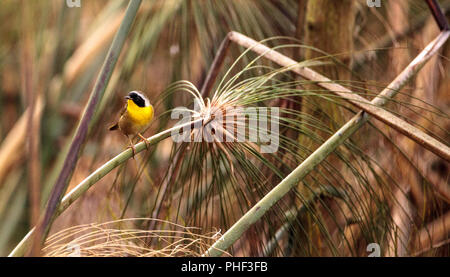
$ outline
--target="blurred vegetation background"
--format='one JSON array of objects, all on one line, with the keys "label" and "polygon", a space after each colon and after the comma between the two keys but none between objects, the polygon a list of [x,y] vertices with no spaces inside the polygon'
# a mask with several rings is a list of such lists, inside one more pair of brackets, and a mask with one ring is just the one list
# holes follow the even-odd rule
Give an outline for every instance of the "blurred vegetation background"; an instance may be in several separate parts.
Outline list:
[{"label": "blurred vegetation background", "polygon": [[[315,70],[370,99],[390,83],[429,42],[440,32],[424,0],[382,1],[381,8],[369,8],[364,0],[335,1],[331,0],[145,0],[141,5],[97,113],[94,118],[96,128],[91,131],[70,181],[68,191],[127,146],[126,137],[108,131],[124,104],[123,98],[131,89],[144,91],[156,108],[156,118],[145,134],[150,136],[173,125],[169,115],[172,108],[193,104],[189,94],[163,93],[172,82],[187,80],[200,90],[221,43],[229,31],[238,31],[258,41],[273,38],[265,44],[298,61],[310,61]],[[286,131],[281,149],[273,155],[254,154],[251,148],[225,148],[191,143],[175,144],[168,138],[122,165],[99,181],[56,220],[51,229],[50,240],[44,255],[70,255],[74,241],[83,246],[81,254],[97,256],[110,255],[192,256],[199,255],[358,110],[335,96],[289,73],[278,74],[266,88],[268,99],[259,99],[256,92],[241,102],[283,107]],[[368,256],[367,244],[379,243],[383,255],[448,256],[450,252],[449,163],[381,122],[373,119],[340,147],[248,231],[227,251],[230,256]],[[36,223],[44,208],[60,170],[77,125],[113,38],[123,18],[128,1],[81,1],[81,7],[68,7],[65,0],[27,1],[3,0],[0,14],[0,97],[0,255],[7,255]],[[450,45],[447,41],[439,55],[432,59],[386,108],[445,144],[450,145]],[[251,81],[279,67],[263,59],[258,59],[251,70],[244,69],[257,55],[249,53],[238,59],[245,49],[232,43],[210,98],[220,89],[218,85],[229,69],[231,74],[241,74],[242,85],[253,90]],[[116,248],[105,243],[113,233],[121,241],[129,241]],[[440,5],[449,18],[450,0],[440,0]],[[50,244],[59,236],[65,237],[55,246]],[[171,251],[179,243],[184,251]]]}]

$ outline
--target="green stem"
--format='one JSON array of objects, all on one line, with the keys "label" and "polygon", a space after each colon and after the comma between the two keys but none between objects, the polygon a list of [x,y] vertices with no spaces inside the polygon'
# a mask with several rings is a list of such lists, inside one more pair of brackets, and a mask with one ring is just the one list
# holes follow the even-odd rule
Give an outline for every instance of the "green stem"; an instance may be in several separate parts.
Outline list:
[{"label": "green stem", "polygon": [[36,226],[34,245],[31,255],[35,256],[39,255],[40,245],[44,242],[52,224],[56,216],[56,212],[62,197],[66,191],[69,182],[79,157],[82,148],[90,131],[93,127],[93,123],[92,119],[98,108],[98,104],[101,100],[108,84],[111,76],[134,20],[142,0],[131,0],[128,6],[125,15],[108,52],[96,82],[74,136],[71,142],[69,150],[65,158],[63,166],[53,187],[44,213]]}]

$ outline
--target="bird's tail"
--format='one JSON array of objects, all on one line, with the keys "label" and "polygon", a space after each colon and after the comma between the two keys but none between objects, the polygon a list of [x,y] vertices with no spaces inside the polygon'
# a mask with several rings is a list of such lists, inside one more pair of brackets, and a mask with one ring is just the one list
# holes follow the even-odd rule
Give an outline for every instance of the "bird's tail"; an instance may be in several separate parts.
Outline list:
[{"label": "bird's tail", "polygon": [[112,131],[117,130],[119,126],[118,127],[118,123],[115,124],[109,127],[109,130]]}]

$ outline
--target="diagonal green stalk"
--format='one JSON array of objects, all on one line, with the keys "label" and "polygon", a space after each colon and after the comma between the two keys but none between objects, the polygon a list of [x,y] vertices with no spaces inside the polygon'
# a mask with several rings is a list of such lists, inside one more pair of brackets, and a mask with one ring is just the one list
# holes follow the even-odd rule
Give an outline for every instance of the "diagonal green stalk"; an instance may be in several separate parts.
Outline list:
[{"label": "diagonal green stalk", "polygon": [[[37,225],[36,228],[34,243],[39,245],[39,247],[33,247],[33,249],[40,249],[40,246],[44,241],[55,218],[56,212],[62,197],[65,193],[82,148],[92,127],[92,119],[103,96],[126,39],[141,3],[141,0],[131,0],[128,6],[123,20],[115,36],[107,55],[87,104],[72,141],[67,155],[64,161],[63,167],[54,185],[47,204],[44,214]],[[34,251],[31,254],[35,256],[39,254]]]},{"label": "diagonal green stalk", "polygon": [[[320,163],[349,137],[368,121],[369,116],[365,111],[360,111],[349,121],[343,126],[305,160],[245,214],[218,240],[205,252],[203,256],[219,256],[239,239],[243,233],[255,223],[278,201],[294,187]],[[390,85],[371,101],[371,104],[378,106],[384,106],[388,99],[394,97],[398,92],[423,66],[441,47],[447,40],[450,34],[450,31],[443,32],[418,55],[394,80]]]},{"label": "diagonal green stalk", "polygon": [[[66,195],[63,198],[55,212],[55,218],[63,212],[76,200],[81,196],[92,186],[114,169],[128,160],[133,157],[131,149],[127,149],[116,156],[104,164],[95,171],[74,188]],[[149,145],[151,146],[167,138],[174,132],[174,133],[184,128],[189,125],[195,124],[204,120],[200,119],[198,120],[178,125],[154,135],[147,139]],[[28,250],[32,242],[32,236],[35,231],[34,227],[22,240],[9,255],[9,257],[19,257],[24,255]],[[143,141],[135,145],[135,153],[137,154],[146,149],[146,145]]]}]

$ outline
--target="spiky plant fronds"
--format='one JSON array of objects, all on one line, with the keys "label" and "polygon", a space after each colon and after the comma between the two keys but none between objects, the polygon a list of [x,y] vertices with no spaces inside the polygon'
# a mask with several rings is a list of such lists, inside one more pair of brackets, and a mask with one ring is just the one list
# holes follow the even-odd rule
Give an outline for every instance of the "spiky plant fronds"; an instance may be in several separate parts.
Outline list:
[{"label": "spiky plant fronds", "polygon": [[[250,53],[244,52],[229,69],[223,80],[218,84],[210,99],[202,99],[194,85],[181,81],[168,88],[168,93],[187,91],[192,98],[189,108],[178,108],[191,114],[193,119],[203,118],[203,124],[186,133],[187,142],[175,143],[172,150],[170,167],[159,188],[157,198],[152,202],[149,214],[192,226],[228,228],[310,154],[316,146],[324,142],[323,133],[331,135],[342,122],[337,122],[334,116],[323,111],[325,120],[280,105],[280,100],[296,101],[294,97],[311,96],[321,101],[326,101],[338,106],[345,117],[356,113],[337,97],[322,89],[305,89],[315,82],[294,79],[287,72],[291,68],[276,68],[267,63],[257,64],[258,56],[232,76],[241,59]],[[293,191],[276,204],[273,209],[240,240],[232,253],[243,255],[261,255],[266,252],[275,255],[360,255],[365,249],[360,247],[375,241],[386,249],[390,234],[386,234],[392,223],[390,208],[397,201],[393,194],[401,187],[378,162],[366,154],[363,140],[357,138],[346,142],[328,159],[318,167],[301,184],[302,189]],[[257,134],[261,129],[251,124],[251,114],[243,112],[249,108],[260,108],[277,109],[277,115],[269,118],[266,126],[279,125],[279,130],[262,130],[272,132],[280,140],[276,151],[268,154],[261,150],[265,145],[261,140],[251,141],[249,136],[253,130]],[[366,89],[361,82],[346,81],[346,85],[365,96],[375,96],[377,92]],[[321,59],[301,62],[297,65],[313,67],[325,63]],[[315,143],[311,145],[302,145],[297,141],[302,137],[306,137]],[[244,141],[238,141],[237,129],[245,127]],[[431,109],[442,118],[447,118],[446,114],[433,107]],[[315,105],[314,101],[301,103],[303,105]],[[163,207],[164,202],[175,203],[168,207]],[[294,131],[295,136],[286,134]],[[382,131],[375,127],[375,133]],[[289,47],[293,45],[284,45],[279,47]],[[280,232],[285,235],[281,240]]]}]

